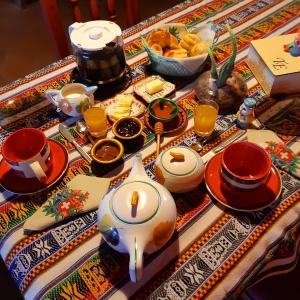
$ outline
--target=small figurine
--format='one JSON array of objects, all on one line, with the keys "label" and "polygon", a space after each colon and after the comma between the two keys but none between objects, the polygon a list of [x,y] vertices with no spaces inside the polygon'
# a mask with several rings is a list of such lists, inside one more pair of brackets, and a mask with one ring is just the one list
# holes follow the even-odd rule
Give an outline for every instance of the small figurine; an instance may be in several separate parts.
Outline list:
[{"label": "small figurine", "polygon": [[249,128],[251,124],[255,119],[255,116],[254,109],[256,105],[256,100],[252,98],[246,98],[240,108],[237,114],[237,124],[242,128]]},{"label": "small figurine", "polygon": [[298,33],[294,40],[295,41],[284,45],[284,50],[285,52],[289,52],[291,55],[295,57],[300,56],[300,29],[298,29],[297,32]]}]

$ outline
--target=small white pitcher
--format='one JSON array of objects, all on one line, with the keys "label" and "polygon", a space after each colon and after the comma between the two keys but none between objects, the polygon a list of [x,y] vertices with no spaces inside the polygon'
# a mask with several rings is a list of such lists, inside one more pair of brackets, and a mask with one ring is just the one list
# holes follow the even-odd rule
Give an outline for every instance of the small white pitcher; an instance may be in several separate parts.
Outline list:
[{"label": "small white pitcher", "polygon": [[46,98],[56,106],[63,112],[68,115],[74,117],[81,115],[86,109],[94,105],[94,98],[93,93],[97,90],[98,86],[92,86],[88,87],[82,84],[78,83],[71,83],[65,85],[61,90],[51,89],[46,90],[45,93]]}]

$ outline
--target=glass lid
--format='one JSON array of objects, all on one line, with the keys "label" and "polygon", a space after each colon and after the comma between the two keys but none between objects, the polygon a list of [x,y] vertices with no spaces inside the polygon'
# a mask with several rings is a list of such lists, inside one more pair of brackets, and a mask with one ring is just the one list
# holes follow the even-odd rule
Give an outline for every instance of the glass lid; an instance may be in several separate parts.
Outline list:
[{"label": "glass lid", "polygon": [[160,162],[165,171],[166,171],[172,175],[182,176],[191,174],[196,169],[198,162],[198,158],[196,153],[187,147],[182,146],[173,147],[168,149],[163,152],[160,158]]},{"label": "glass lid", "polygon": [[124,222],[133,224],[146,222],[150,219],[155,215],[159,208],[160,202],[160,195],[157,189],[151,184],[147,182],[141,181],[133,181],[124,184],[117,188],[113,195],[111,199],[110,206],[113,212],[117,218]]},{"label": "glass lid", "polygon": [[90,50],[94,51],[102,49],[109,43],[113,41],[120,36],[122,32],[120,27],[115,23],[109,21],[105,21],[99,20],[101,21],[92,21],[84,23],[80,23],[76,22],[69,27],[69,33],[71,42],[78,47],[86,50]]}]

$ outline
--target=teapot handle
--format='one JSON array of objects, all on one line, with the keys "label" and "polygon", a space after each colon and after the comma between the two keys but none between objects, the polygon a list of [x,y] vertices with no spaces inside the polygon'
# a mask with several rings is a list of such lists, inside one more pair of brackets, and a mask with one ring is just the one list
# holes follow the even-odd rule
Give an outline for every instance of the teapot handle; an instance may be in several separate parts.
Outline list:
[{"label": "teapot handle", "polygon": [[60,105],[59,104],[59,103],[54,97],[54,96],[58,96],[60,93],[60,91],[55,89],[49,89],[45,91],[45,95],[48,100],[56,106]]},{"label": "teapot handle", "polygon": [[132,282],[136,282],[140,280],[142,278],[143,264],[143,248],[137,245],[137,241],[135,236],[134,239],[133,243],[131,243],[129,251],[130,259],[129,266],[129,270],[130,278]]}]

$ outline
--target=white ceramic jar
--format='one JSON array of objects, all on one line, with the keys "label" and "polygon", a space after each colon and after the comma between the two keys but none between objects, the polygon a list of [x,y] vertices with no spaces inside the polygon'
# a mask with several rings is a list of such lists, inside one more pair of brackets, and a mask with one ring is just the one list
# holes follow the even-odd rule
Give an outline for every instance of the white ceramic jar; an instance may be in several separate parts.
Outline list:
[{"label": "white ceramic jar", "polygon": [[178,146],[169,148],[162,152],[160,154],[156,160],[155,165],[155,169],[158,181],[166,187],[170,192],[179,193],[184,193],[192,190],[196,188],[201,182],[204,176],[205,166],[202,159],[198,153],[192,149],[184,146]]}]

